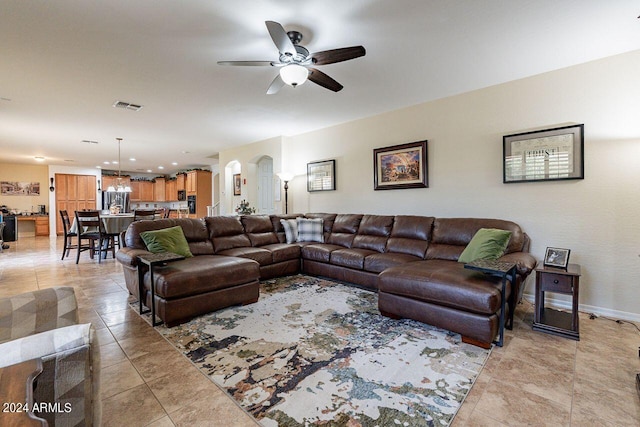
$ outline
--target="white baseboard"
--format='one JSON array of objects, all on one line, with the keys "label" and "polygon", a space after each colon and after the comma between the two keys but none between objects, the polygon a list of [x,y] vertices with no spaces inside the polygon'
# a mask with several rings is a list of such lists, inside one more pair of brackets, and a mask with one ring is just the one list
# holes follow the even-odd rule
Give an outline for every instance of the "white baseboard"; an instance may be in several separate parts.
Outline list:
[{"label": "white baseboard", "polygon": [[[582,304],[579,304],[579,312],[592,313],[598,316],[602,316],[635,322],[640,322],[640,314],[609,309],[601,307]],[[570,301],[558,299],[551,297],[546,297],[545,306],[550,306],[556,308],[568,310],[572,309]],[[534,305],[535,300],[535,294],[525,293],[522,297]]]}]

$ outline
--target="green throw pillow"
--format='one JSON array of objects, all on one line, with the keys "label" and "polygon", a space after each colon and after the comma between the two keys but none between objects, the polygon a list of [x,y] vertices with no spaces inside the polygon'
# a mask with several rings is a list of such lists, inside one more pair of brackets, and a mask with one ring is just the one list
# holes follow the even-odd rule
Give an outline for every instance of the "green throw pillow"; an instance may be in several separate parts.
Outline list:
[{"label": "green throw pillow", "polygon": [[460,256],[457,262],[468,263],[480,259],[484,259],[495,260],[501,257],[506,249],[512,233],[506,230],[481,228],[477,231]]},{"label": "green throw pillow", "polygon": [[188,244],[183,231],[179,225],[174,227],[151,231],[147,231],[140,233],[140,235],[149,251],[155,253],[171,252],[186,257],[192,257]]}]

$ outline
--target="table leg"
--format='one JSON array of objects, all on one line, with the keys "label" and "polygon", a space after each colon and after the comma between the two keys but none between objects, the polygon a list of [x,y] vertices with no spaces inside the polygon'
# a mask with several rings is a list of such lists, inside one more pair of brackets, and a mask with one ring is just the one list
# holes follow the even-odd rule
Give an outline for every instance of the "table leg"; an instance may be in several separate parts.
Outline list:
[{"label": "table leg", "polygon": [[504,341],[505,316],[506,301],[505,297],[506,291],[506,287],[507,275],[505,274],[502,278],[501,301],[501,309],[499,319],[499,339],[495,344],[502,348]]},{"label": "table leg", "polygon": [[153,327],[160,325],[163,321],[156,322],[156,313],[155,294],[154,271],[153,265],[149,266],[150,279],[151,301],[151,322]]},{"label": "table leg", "polygon": [[143,305],[144,283],[144,273],[141,265],[139,263],[138,268],[138,276],[139,304],[139,313],[142,314],[149,312],[149,310],[145,311],[143,311]]}]

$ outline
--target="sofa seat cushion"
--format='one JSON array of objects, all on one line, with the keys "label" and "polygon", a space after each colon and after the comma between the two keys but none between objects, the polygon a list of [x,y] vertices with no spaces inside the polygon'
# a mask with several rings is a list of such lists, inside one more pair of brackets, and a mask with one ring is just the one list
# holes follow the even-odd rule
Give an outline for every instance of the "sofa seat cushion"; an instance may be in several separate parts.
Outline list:
[{"label": "sofa seat cushion", "polygon": [[346,249],[342,248],[331,252],[330,261],[331,264],[360,270],[364,269],[365,258],[370,255],[376,254],[378,252],[371,250],[354,248]]},{"label": "sofa seat cushion", "polygon": [[342,246],[331,244],[319,244],[308,244],[301,247],[301,252],[303,260],[304,259],[326,263],[329,263],[330,259],[330,253],[336,250],[343,249],[345,248]]},{"label": "sofa seat cushion", "polygon": [[400,253],[376,253],[366,257],[364,263],[364,270],[375,273],[380,273],[388,268],[416,261],[422,260],[421,257]]},{"label": "sofa seat cushion", "polygon": [[[259,276],[259,266],[257,262],[247,259],[233,257],[213,255],[203,255],[169,263],[165,266],[154,267],[155,293],[165,299],[179,298],[227,288],[258,280]],[[149,289],[149,275],[148,272],[145,276],[145,286]]]},{"label": "sofa seat cushion", "polygon": [[[451,261],[437,260],[425,260],[389,268],[378,275],[378,285],[379,291],[471,312],[488,315],[499,311],[501,303],[501,279],[475,271],[464,268],[463,264]],[[510,290],[510,284],[508,281],[505,298],[509,298]]]},{"label": "sofa seat cushion", "polygon": [[301,251],[300,246],[295,244],[290,244],[276,243],[278,244],[273,244],[262,246],[261,245],[260,249],[264,249],[270,251],[272,255],[272,262],[275,263],[292,260],[299,259]]},{"label": "sofa seat cushion", "polygon": [[256,261],[261,265],[259,266],[269,265],[273,263],[272,253],[268,250],[255,247],[239,247],[237,248],[229,249],[216,253],[219,255],[246,258]]}]

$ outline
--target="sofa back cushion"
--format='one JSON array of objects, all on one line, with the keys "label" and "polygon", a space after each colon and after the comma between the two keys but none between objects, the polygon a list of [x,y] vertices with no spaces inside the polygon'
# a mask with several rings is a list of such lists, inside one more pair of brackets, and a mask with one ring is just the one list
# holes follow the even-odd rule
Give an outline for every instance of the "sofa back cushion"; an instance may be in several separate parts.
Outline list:
[{"label": "sofa back cushion", "polygon": [[246,215],[241,217],[241,221],[245,231],[251,243],[254,247],[278,243],[280,243],[276,234],[270,217],[266,215]]},{"label": "sofa back cushion", "polygon": [[387,241],[393,226],[394,216],[368,215],[364,215],[361,221],[356,235],[353,240],[352,248],[359,248],[373,250],[379,252],[384,252],[386,247]]},{"label": "sofa back cushion", "polygon": [[337,214],[328,238],[325,242],[336,245],[345,246],[343,247],[351,248],[359,226],[363,216],[362,214]]},{"label": "sofa back cushion", "polygon": [[525,239],[525,235],[520,227],[516,224],[510,221],[495,219],[467,218],[437,218],[434,222],[432,240],[427,251],[427,259],[433,259],[458,260],[460,255],[479,229],[484,228],[490,228],[511,231],[511,237],[504,254],[521,251],[524,249]]},{"label": "sofa back cushion", "polygon": [[425,257],[431,238],[433,224],[435,219],[434,217],[413,216],[402,216],[400,215],[395,217],[391,234],[387,242],[386,252],[401,253],[423,258]]},{"label": "sofa back cushion", "polygon": [[214,217],[205,217],[206,225],[209,231],[209,234],[215,253],[230,249],[242,247],[251,247],[251,242],[245,232],[239,217],[231,216],[218,216]]},{"label": "sofa back cushion", "polygon": [[210,255],[214,253],[213,248],[206,225],[201,219],[179,218],[181,219],[161,219],[150,221],[135,221],[130,224],[125,235],[125,240],[126,246],[138,249],[146,249],[145,243],[139,234],[145,231],[150,231],[164,229],[179,226],[181,227],[188,244],[190,252],[194,255]]}]

